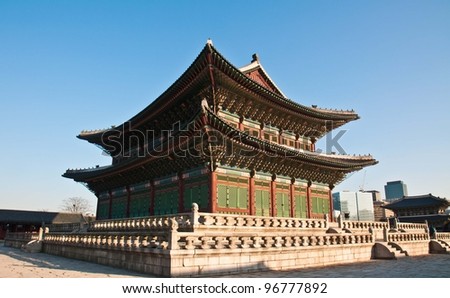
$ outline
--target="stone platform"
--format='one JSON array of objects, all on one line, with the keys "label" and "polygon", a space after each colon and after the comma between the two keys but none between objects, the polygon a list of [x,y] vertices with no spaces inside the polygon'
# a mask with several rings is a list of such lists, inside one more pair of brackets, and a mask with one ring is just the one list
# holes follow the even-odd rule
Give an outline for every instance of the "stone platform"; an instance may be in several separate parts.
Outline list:
[{"label": "stone platform", "polygon": [[357,222],[341,221],[334,223],[324,219],[281,218],[201,213],[195,207],[191,213],[130,219],[99,221],[93,222],[85,232],[62,231],[52,232],[52,228],[45,234],[43,242],[43,252],[131,270],[153,275],[172,277],[208,276],[276,270],[285,270],[361,262],[377,258],[395,259],[401,256],[415,256],[428,254],[430,240],[426,224],[414,224],[402,223],[393,228],[385,222]]}]

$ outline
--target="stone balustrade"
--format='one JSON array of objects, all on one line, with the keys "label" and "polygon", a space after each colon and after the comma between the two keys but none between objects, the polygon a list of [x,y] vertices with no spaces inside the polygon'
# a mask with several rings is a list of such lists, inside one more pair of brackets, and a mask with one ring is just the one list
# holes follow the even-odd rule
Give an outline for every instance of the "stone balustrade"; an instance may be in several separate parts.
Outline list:
[{"label": "stone balustrade", "polygon": [[281,218],[227,214],[200,213],[195,211],[188,213],[174,215],[158,216],[154,216],[138,218],[103,220],[95,221],[89,224],[89,232],[116,231],[131,231],[154,230],[170,230],[170,219],[176,220],[179,231],[191,231],[197,228],[225,228],[232,227],[253,228],[257,227],[266,228],[276,228],[281,229],[285,228],[306,229],[326,229],[328,225],[327,219],[310,219],[288,218]]},{"label": "stone balustrade", "polygon": [[199,233],[177,233],[177,246],[172,249],[233,249],[258,248],[270,248],[293,247],[324,246],[358,244],[372,244],[374,241],[373,235],[368,233],[348,234],[334,234],[312,235],[275,235],[266,233],[260,234],[241,234],[235,233],[231,236],[216,236],[206,235]]},{"label": "stone balustrade", "polygon": [[450,240],[450,233],[448,232],[438,232],[436,233],[435,234],[435,239],[438,240]]},{"label": "stone balustrade", "polygon": [[166,233],[154,234],[151,235],[147,234],[103,234],[84,233],[80,234],[47,234],[45,238],[45,243],[52,244],[57,244],[69,246],[90,247],[110,249],[130,248],[131,249],[149,248],[166,249],[169,247],[168,238]]},{"label": "stone balustrade", "polygon": [[364,221],[341,221],[340,224],[340,228],[351,230],[367,230],[371,229],[376,230],[382,230],[386,228],[388,228],[388,223],[386,222]]},{"label": "stone balustrade", "polygon": [[219,227],[224,228],[229,227],[256,228],[254,227],[285,229],[285,228],[306,229],[326,229],[329,223],[324,219],[311,219],[289,218],[282,218],[268,217],[244,215],[226,214],[198,213],[198,227]]},{"label": "stone balustrade", "polygon": [[232,236],[221,236],[200,232],[177,232],[175,230],[149,234],[138,233],[134,234],[126,234],[118,233],[114,234],[87,233],[68,234],[50,233],[45,236],[45,243],[50,244],[57,244],[71,246],[112,249],[120,249],[125,248],[138,250],[147,248],[166,249],[224,249],[261,248],[297,247],[316,246],[344,245],[353,244],[369,244],[374,242],[374,238],[372,234],[367,233],[343,234],[321,234],[315,235],[307,234],[292,234],[286,233],[273,235],[275,233],[232,233]]},{"label": "stone balustrade", "polygon": [[387,242],[403,242],[424,241],[428,241],[429,239],[429,234],[425,232],[419,232],[415,233],[413,232],[409,232],[407,233],[388,233],[387,236]]},{"label": "stone balustrade", "polygon": [[173,219],[177,221],[179,228],[184,229],[188,229],[192,228],[192,213],[185,213],[181,214],[160,216],[153,216],[138,218],[117,219],[111,220],[100,220],[89,223],[89,232],[114,231],[131,231],[154,230],[170,230],[170,220]]},{"label": "stone balustrade", "polygon": [[397,229],[406,230],[422,230],[424,231],[428,229],[428,228],[427,224],[423,223],[399,223],[401,222],[397,223]]}]

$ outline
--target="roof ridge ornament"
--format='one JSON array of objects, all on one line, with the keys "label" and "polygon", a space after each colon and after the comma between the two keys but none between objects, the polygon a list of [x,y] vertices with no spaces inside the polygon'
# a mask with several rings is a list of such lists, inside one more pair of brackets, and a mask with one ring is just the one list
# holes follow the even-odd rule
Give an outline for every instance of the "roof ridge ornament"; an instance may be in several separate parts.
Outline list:
[{"label": "roof ridge ornament", "polygon": [[208,103],[206,98],[203,98],[201,102],[201,106],[203,114],[204,113],[206,113],[209,109]]},{"label": "roof ridge ornament", "polygon": [[213,42],[212,42],[211,38],[208,38],[206,44],[212,46],[213,46]]},{"label": "roof ridge ornament", "polygon": [[259,60],[259,55],[256,53],[255,52],[252,56],[252,58],[251,63],[256,62],[258,62],[259,64],[260,58]]}]

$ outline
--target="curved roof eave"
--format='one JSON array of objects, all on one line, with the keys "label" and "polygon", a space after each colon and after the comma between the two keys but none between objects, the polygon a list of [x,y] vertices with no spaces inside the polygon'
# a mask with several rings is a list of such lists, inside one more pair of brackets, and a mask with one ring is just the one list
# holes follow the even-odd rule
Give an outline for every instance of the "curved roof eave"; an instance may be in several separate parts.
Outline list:
[{"label": "curved roof eave", "polygon": [[[108,132],[114,133],[113,131],[121,128],[126,123],[131,123],[135,127],[145,121],[148,121],[152,111],[156,109],[162,101],[170,99],[172,95],[178,95],[177,90],[181,88],[194,77],[203,71],[208,66],[207,55],[212,53],[219,59],[212,59],[213,65],[229,76],[231,79],[238,78],[237,83],[245,83],[251,90],[255,91],[276,104],[280,104],[298,113],[303,114],[323,120],[339,120],[347,122],[359,119],[359,116],[353,111],[346,111],[330,110],[313,107],[308,107],[297,103],[292,100],[277,94],[254,81],[248,77],[238,68],[233,65],[208,42],[196,58],[181,76],[157,98],[141,111],[129,120],[117,126],[107,129],[88,131],[82,131],[77,137],[102,146],[102,135]],[[275,87],[277,86],[271,80]]]}]

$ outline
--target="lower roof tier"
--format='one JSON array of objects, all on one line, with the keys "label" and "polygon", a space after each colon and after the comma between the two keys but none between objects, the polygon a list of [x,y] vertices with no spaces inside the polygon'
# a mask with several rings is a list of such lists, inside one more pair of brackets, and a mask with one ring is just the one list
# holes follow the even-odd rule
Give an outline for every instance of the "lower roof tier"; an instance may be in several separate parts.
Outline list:
[{"label": "lower roof tier", "polygon": [[185,127],[176,132],[156,148],[147,151],[140,155],[109,166],[77,170],[68,170],[62,176],[87,184],[88,188],[95,192],[140,182],[182,172],[200,166],[205,166],[212,170],[219,165],[228,166],[253,171],[334,185],[343,180],[347,174],[377,163],[370,155],[364,156],[331,155],[290,148],[253,137],[242,131],[237,130],[225,122],[204,104],[202,111]]}]

